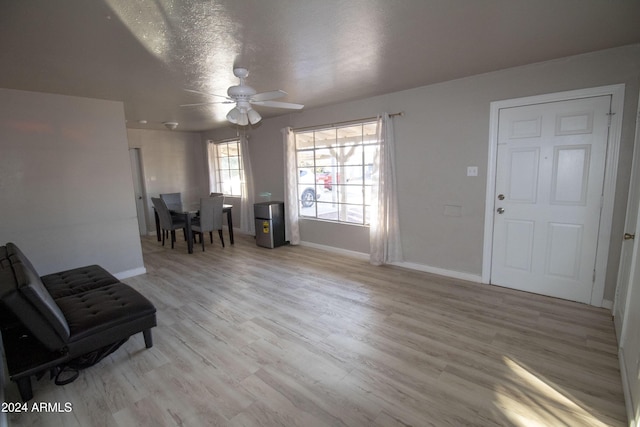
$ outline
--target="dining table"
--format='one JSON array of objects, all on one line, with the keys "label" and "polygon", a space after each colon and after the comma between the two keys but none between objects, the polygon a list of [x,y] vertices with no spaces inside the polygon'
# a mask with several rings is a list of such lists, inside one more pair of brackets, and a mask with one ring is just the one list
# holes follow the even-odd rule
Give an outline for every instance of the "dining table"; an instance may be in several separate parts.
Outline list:
[{"label": "dining table", "polygon": [[[184,215],[185,225],[186,223],[185,231],[185,235],[187,242],[188,253],[193,253],[193,234],[191,228],[191,219],[197,215],[199,211],[198,209],[193,209],[185,208],[187,209],[175,210],[170,210],[172,214]],[[227,217],[227,222],[229,234],[229,241],[232,246],[234,242],[232,212],[233,205],[229,204],[223,204],[223,213],[225,213]],[[162,231],[160,227],[160,223],[158,214],[154,207],[154,215],[157,238],[158,241],[162,241]]]}]

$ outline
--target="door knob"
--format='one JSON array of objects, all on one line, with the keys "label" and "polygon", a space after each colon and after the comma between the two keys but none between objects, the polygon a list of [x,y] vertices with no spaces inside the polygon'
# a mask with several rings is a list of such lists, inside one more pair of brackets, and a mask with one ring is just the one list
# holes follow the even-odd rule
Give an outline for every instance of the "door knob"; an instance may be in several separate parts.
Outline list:
[{"label": "door knob", "polygon": [[497,209],[497,213],[499,214],[503,214],[505,211],[505,209],[501,207]]},{"label": "door knob", "polygon": [[635,234],[625,233],[624,236],[624,240],[634,240],[635,238]]},{"label": "door knob", "polygon": [[504,200],[505,198],[504,194],[499,194],[498,197],[499,200]]}]

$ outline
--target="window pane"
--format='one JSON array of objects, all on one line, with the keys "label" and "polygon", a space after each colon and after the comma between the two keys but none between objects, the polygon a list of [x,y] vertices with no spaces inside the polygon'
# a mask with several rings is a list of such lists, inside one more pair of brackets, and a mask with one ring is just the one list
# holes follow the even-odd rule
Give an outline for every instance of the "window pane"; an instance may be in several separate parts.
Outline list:
[{"label": "window pane", "polygon": [[338,138],[353,138],[361,140],[362,136],[362,127],[361,123],[356,125],[351,125],[337,128],[337,132]]},{"label": "window pane", "polygon": [[363,187],[359,185],[335,185],[332,191],[335,191],[337,200],[342,203],[356,203],[361,204],[364,202],[363,195]]},{"label": "window pane", "polygon": [[295,133],[296,149],[301,150],[299,149],[314,148],[314,132]]},{"label": "window pane", "polygon": [[220,170],[225,170],[229,169],[229,158],[227,157],[223,157],[219,158],[219,166]]},{"label": "window pane", "polygon": [[375,122],[371,122],[363,125],[363,140],[365,144],[369,143],[373,143],[377,144],[377,123]]},{"label": "window pane", "polygon": [[356,147],[351,147],[347,150],[343,147],[345,154],[343,158],[344,159],[343,164],[352,165],[361,165],[363,162],[363,146],[354,146]]},{"label": "window pane", "polygon": [[316,174],[316,183],[322,185],[326,190],[331,190],[333,184],[337,173],[337,168],[331,167],[322,167],[317,169]]},{"label": "window pane", "polygon": [[219,178],[221,182],[225,182],[229,181],[229,170],[227,169],[220,169],[219,172]]},{"label": "window pane", "polygon": [[364,187],[364,201],[365,205],[371,205],[372,197],[372,186],[370,185],[368,185]]},{"label": "window pane", "polygon": [[228,160],[229,168],[239,170],[240,166],[239,157],[234,157],[229,157]]},{"label": "window pane", "polygon": [[231,170],[230,172],[231,178],[230,176],[231,193],[229,194],[237,195],[241,195],[242,192],[241,187],[240,171],[236,170]]},{"label": "window pane", "polygon": [[347,213],[345,221],[347,222],[354,223],[363,224],[364,211],[364,207],[361,205],[345,205]]},{"label": "window pane", "polygon": [[314,163],[314,151],[298,151],[297,156],[297,163],[298,167],[313,167]]},{"label": "window pane", "polygon": [[299,168],[298,171],[298,184],[306,184],[312,186],[315,184],[315,174],[313,168]]},{"label": "window pane", "polygon": [[333,166],[337,164],[337,160],[334,156],[335,150],[333,149],[315,149],[315,162],[316,166]]},{"label": "window pane", "polygon": [[301,202],[302,207],[311,207],[316,201],[316,196],[315,187],[312,185],[298,185],[298,189],[299,199]]},{"label": "window pane", "polygon": [[358,166],[345,166],[341,169],[344,179],[342,182],[353,185],[364,185],[364,170],[362,165]]},{"label": "window pane", "polygon": [[372,164],[378,159],[376,159],[378,155],[378,146],[376,145],[366,145],[368,146],[364,146],[364,160],[365,164]]},{"label": "window pane", "polygon": [[232,194],[231,184],[228,182],[222,182],[220,187],[222,193],[223,192],[225,194]]},{"label": "window pane", "polygon": [[238,156],[239,154],[239,145],[236,143],[229,143],[228,148],[228,156]]},{"label": "window pane", "polygon": [[335,129],[329,129],[325,130],[315,131],[315,148],[331,147],[336,145],[336,134]]},{"label": "window pane", "polygon": [[339,220],[337,205],[329,203],[322,202],[318,202],[317,211],[318,209],[317,217],[322,219],[331,220]]}]

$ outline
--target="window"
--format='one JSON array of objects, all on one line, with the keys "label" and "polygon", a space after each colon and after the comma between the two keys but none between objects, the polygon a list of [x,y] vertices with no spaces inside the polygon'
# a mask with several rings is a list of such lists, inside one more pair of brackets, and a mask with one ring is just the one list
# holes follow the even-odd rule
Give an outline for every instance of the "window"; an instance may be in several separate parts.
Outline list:
[{"label": "window", "polygon": [[211,142],[213,149],[209,150],[209,163],[211,167],[211,173],[215,175],[212,180],[212,191],[223,193],[228,196],[242,197],[242,183],[244,179],[242,166],[241,155],[242,155],[239,140],[233,140],[216,143]]},{"label": "window", "polygon": [[379,145],[376,134],[376,121],[342,126],[294,132],[296,146],[299,216],[303,217],[356,224],[368,225],[370,216],[371,192],[374,158],[377,154]]}]

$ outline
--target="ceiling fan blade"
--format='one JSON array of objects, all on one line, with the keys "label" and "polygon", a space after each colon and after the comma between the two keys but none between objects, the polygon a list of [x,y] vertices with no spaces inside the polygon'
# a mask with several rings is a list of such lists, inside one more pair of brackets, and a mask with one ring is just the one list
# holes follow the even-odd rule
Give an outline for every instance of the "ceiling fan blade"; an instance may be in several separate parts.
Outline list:
[{"label": "ceiling fan blade", "polygon": [[301,109],[305,106],[301,104],[290,103],[275,101],[260,101],[256,102],[251,100],[251,104],[268,107],[280,108],[291,109],[297,109],[295,110]]},{"label": "ceiling fan blade", "polygon": [[227,99],[231,99],[227,96],[219,95],[208,93],[203,92],[195,90],[189,89],[184,89],[185,91],[189,92],[206,96],[211,96],[224,98]]},{"label": "ceiling fan blade", "polygon": [[235,102],[233,101],[230,100],[226,101],[216,101],[199,103],[187,104],[181,104],[180,107],[193,107],[210,105],[217,104],[230,104]]},{"label": "ceiling fan blade", "polygon": [[273,91],[265,92],[255,94],[251,97],[251,101],[259,101],[257,102],[271,100],[283,97],[287,95],[287,93],[281,90],[277,90]]}]

